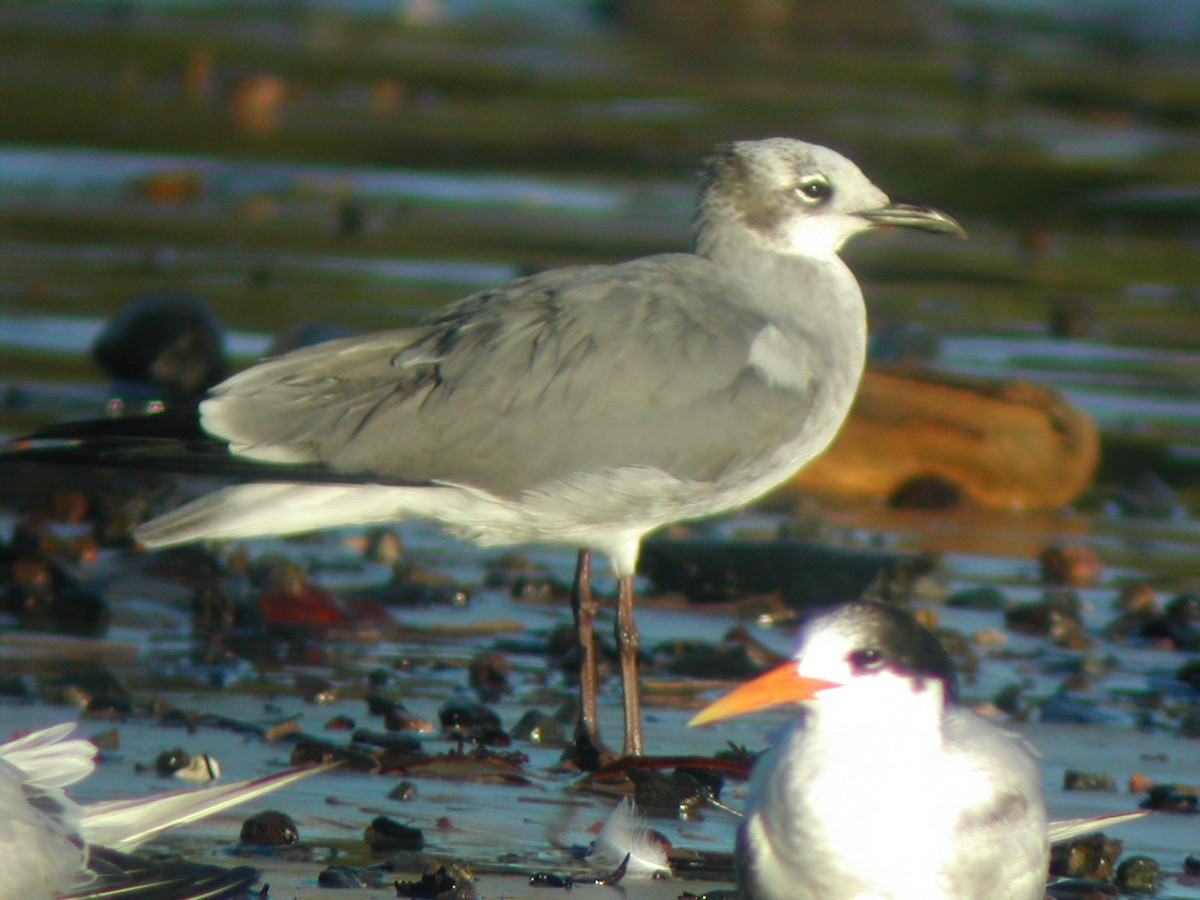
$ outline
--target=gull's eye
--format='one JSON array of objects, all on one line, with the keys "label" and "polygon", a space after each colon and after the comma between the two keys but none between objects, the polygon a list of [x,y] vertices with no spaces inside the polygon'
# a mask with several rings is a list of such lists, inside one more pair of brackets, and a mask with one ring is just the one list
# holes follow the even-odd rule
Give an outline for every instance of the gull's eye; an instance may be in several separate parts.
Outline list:
[{"label": "gull's eye", "polygon": [[814,206],[826,202],[832,195],[832,189],[824,175],[813,175],[803,178],[793,191],[797,198],[806,205]]},{"label": "gull's eye", "polygon": [[886,657],[882,650],[875,648],[865,648],[851,652],[848,659],[853,671],[857,673],[871,672],[879,669],[886,663]]}]

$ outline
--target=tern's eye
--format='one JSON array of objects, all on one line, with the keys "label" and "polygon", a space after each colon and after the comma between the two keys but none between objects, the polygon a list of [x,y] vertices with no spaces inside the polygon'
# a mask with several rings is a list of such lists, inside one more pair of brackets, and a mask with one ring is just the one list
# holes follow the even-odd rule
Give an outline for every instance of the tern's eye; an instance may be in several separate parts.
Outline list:
[{"label": "tern's eye", "polygon": [[877,670],[885,664],[886,660],[884,652],[878,648],[871,647],[853,651],[848,658],[851,668],[857,673],[869,672]]},{"label": "tern's eye", "polygon": [[812,175],[806,177],[799,182],[793,190],[797,198],[806,205],[813,206],[826,202],[832,195],[832,188],[823,175]]}]

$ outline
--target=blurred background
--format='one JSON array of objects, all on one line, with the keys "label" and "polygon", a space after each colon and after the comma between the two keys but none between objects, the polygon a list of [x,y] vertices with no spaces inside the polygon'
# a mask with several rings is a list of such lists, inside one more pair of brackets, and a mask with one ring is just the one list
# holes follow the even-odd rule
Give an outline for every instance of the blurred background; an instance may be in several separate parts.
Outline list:
[{"label": "blurred background", "polygon": [[[1200,380],[1200,78],[1200,4],[1192,0],[946,0],[262,0],[1,0],[0,31],[0,376],[6,386],[2,430],[11,434],[53,418],[95,413],[110,380],[89,353],[105,322],[132,301],[195,304],[210,313],[234,369],[273,348],[340,333],[394,327],[435,305],[524,272],[567,263],[607,261],[685,247],[698,162],[717,142],[783,134],[833,146],[857,161],[889,194],[943,207],[967,224],[970,243],[873,237],[850,246],[848,257],[866,287],[880,363],[917,360],[925,370],[1040,381],[1097,422],[1104,437],[1103,474],[1124,479],[1146,469],[1186,490],[1200,437],[1195,400]],[[1072,488],[1051,505],[1075,499],[1095,468],[1095,448],[1082,447]]]},{"label": "blurred background", "polygon": [[[755,642],[786,652],[796,607],[862,592],[917,602],[956,653],[973,704],[1010,716],[1041,749],[1049,800],[1057,817],[1127,810],[1137,797],[1065,793],[1062,775],[1076,768],[1199,784],[1196,656],[1200,642],[1200,0],[0,0],[0,436],[12,437],[49,422],[191,402],[220,377],[266,354],[335,335],[397,327],[452,299],[539,269],[686,249],[698,164],[717,142],[782,135],[834,146],[895,198],[938,206],[964,222],[969,242],[880,231],[852,242],[844,254],[863,284],[872,320],[872,367],[836,448],[761,509],[648,542],[640,572],[650,748],[655,752],[713,752],[729,740],[760,748],[767,728],[758,720],[698,735],[683,725],[704,691],[745,677],[762,655]],[[510,696],[496,707],[510,727],[536,703],[571,722],[567,590],[575,554],[541,547],[517,558],[454,543],[416,523],[388,532],[139,554],[128,533],[161,498],[134,478],[75,485],[38,470],[5,470],[3,527],[0,733],[74,714],[122,718],[127,760],[152,758],[169,738],[152,722],[189,725],[188,747],[268,769],[292,750],[278,741],[249,743],[199,708],[260,725],[337,734],[329,710],[377,719],[384,690],[442,728],[425,746],[454,753],[454,701],[484,693],[473,670],[499,652],[512,661]],[[566,844],[586,844],[607,807],[594,799],[515,804],[511,785],[443,782],[413,802],[343,771],[303,804],[308,837],[362,855],[362,824],[380,805],[428,830],[436,850],[494,862],[498,846],[524,870]],[[1129,842],[1177,873],[1195,847],[1193,819],[1159,816]],[[117,673],[131,689],[119,697],[58,691],[66,660]],[[729,851],[734,820],[710,810],[707,823],[673,824],[678,842]],[[517,735],[540,783],[562,749]],[[116,760],[92,795],[147,789]],[[610,679],[601,713],[614,735],[620,702]],[[1171,897],[1199,898],[1200,890],[1181,876]],[[272,875],[281,890],[315,875]]]}]

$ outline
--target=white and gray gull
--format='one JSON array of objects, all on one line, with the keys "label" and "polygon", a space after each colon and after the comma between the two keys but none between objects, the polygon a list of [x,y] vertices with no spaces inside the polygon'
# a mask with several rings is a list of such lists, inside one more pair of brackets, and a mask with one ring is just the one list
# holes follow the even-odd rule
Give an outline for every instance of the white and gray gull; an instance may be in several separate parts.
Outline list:
[{"label": "white and gray gull", "polygon": [[936,638],[904,611],[878,603],[853,602],[816,615],[803,629],[793,660],[729,693],[697,715],[691,724],[702,724],[782,704],[800,704],[797,718],[774,736],[770,749],[756,762],[737,848],[741,900],[1043,900],[1051,840],[1098,830],[1105,820],[1065,822],[1048,831],[1039,767],[1026,742],[956,704],[954,665]]},{"label": "white and gray gull", "polygon": [[[429,519],[451,534],[487,546],[533,543],[581,547],[573,604],[582,647],[581,728],[596,739],[596,680],[589,550],[610,557],[618,582],[617,634],[625,699],[626,753],[642,752],[633,582],[641,538],[664,524],[721,513],[743,506],[788,479],[829,445],[850,409],[865,362],[866,318],[861,289],[837,252],[855,234],[882,224],[962,235],[957,222],[935,209],[891,202],[851,161],[830,149],[785,138],[729,143],[705,161],[690,253],[657,255],[615,265],[560,268],[524,278],[458,301],[409,328],[320,344],[259,364],[219,384],[198,408],[203,435],[224,443],[243,480],[141,526],[136,536],[150,548],[200,539],[248,538],[410,518]],[[147,467],[171,437],[162,419],[155,442],[129,450],[137,424],[73,430],[68,425],[17,446],[54,455],[48,436],[94,452],[95,460]],[[209,455],[203,458],[215,474],[224,471]]]}]

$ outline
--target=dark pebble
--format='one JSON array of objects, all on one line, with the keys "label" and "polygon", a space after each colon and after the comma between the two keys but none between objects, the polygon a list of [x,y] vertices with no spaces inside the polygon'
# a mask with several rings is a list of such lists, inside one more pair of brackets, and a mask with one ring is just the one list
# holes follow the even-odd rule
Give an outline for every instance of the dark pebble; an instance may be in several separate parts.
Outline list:
[{"label": "dark pebble", "polygon": [[745,646],[715,646],[711,643],[691,641],[676,641],[669,644],[660,645],[655,652],[656,656],[665,655],[668,660],[665,666],[668,673],[684,677],[698,677],[736,681],[747,680],[762,673],[762,669],[751,660],[748,650]]},{"label": "dark pebble", "polygon": [[296,688],[307,703],[324,704],[335,702],[338,698],[338,692],[336,686],[326,678],[302,673],[297,675],[294,682]]},{"label": "dark pebble", "polygon": [[1116,884],[1123,893],[1137,895],[1157,893],[1161,874],[1157,861],[1145,856],[1134,856],[1125,860],[1118,866],[1116,874]]},{"label": "dark pebble", "polygon": [[1140,808],[1158,811],[1189,814],[1197,812],[1199,799],[1195,793],[1178,789],[1177,785],[1169,784],[1151,785],[1146,799],[1139,804]]},{"label": "dark pebble", "polygon": [[1117,861],[1123,850],[1123,842],[1109,838],[1102,834],[1093,834],[1051,847],[1050,874],[1066,877],[1102,880],[1111,880]]},{"label": "dark pebble", "polygon": [[1007,599],[1003,593],[995,587],[987,586],[982,586],[963,589],[952,594],[945,601],[946,606],[952,608],[991,612],[1000,612],[1005,610],[1009,604]]},{"label": "dark pebble", "polygon": [[1091,773],[1069,770],[1064,773],[1064,790],[1073,791],[1113,792],[1117,790],[1117,786],[1113,776],[1101,773]]},{"label": "dark pebble", "polygon": [[223,328],[205,298],[185,291],[155,291],[138,295],[104,327],[92,347],[92,355],[98,366],[117,381],[150,386],[163,392],[163,399],[173,402],[184,402],[201,397],[207,389],[224,378],[226,371]]},{"label": "dark pebble", "polygon": [[504,747],[511,745],[511,738],[503,731],[500,718],[492,709],[482,704],[457,701],[450,701],[442,706],[438,713],[439,721],[442,731],[447,737],[457,740],[467,740],[487,745]]},{"label": "dark pebble", "polygon": [[533,709],[527,711],[512,728],[511,735],[514,739],[537,743],[558,745],[566,742],[566,731],[562,724],[554,717],[540,710]]},{"label": "dark pebble", "polygon": [[421,830],[398,822],[385,816],[378,816],[364,829],[364,839],[370,849],[374,852],[416,851],[424,848],[424,837]]},{"label": "dark pebble", "polygon": [[1077,587],[1087,587],[1095,584],[1102,572],[1103,566],[1094,550],[1083,546],[1071,546],[1067,547],[1053,546],[1044,550],[1039,556],[1041,579],[1044,584]]},{"label": "dark pebble", "polygon": [[190,755],[180,747],[174,747],[159,754],[156,758],[154,768],[158,775],[165,777],[171,776],[181,769],[185,768],[191,761]]},{"label": "dark pebble", "polygon": [[326,888],[369,888],[378,889],[384,887],[385,873],[378,870],[331,865],[318,874],[318,886]]},{"label": "dark pebble", "polygon": [[417,786],[411,781],[405,779],[397,783],[387,795],[388,799],[404,802],[409,802],[415,800],[418,794]]},{"label": "dark pebble", "polygon": [[[451,872],[444,867],[439,867],[434,873],[426,872],[418,882],[395,882],[396,896],[416,898],[420,900],[474,900],[476,893],[472,882],[465,876],[457,871]],[[452,866],[456,871],[459,866]]]},{"label": "dark pebble", "polygon": [[364,729],[358,729],[351,734],[351,741],[356,744],[365,744],[400,753],[423,754],[424,748],[421,740],[411,733],[381,732]]},{"label": "dark pebble", "polygon": [[290,764],[298,766],[335,761],[340,762],[344,770],[371,773],[377,773],[380,768],[379,761],[372,754],[352,748],[340,746],[331,742],[305,736],[297,740],[290,758]]},{"label": "dark pebble", "polygon": [[299,844],[300,838],[295,822],[289,815],[279,811],[269,810],[254,815],[245,820],[241,829],[239,840],[244,844],[260,847],[275,847],[294,846]]},{"label": "dark pebble", "polygon": [[552,873],[535,873],[530,876],[528,884],[532,887],[552,888],[570,890],[574,888],[574,880],[569,876],[563,876]]},{"label": "dark pebble", "polygon": [[369,693],[364,698],[367,705],[368,714],[374,716],[383,716],[396,709],[403,711],[404,709],[403,705],[396,701],[382,694],[376,693]]},{"label": "dark pebble", "polygon": [[468,679],[470,685],[483,703],[494,703],[511,694],[513,690],[511,683],[512,665],[503,653],[494,650],[478,653],[468,664]]},{"label": "dark pebble", "polygon": [[693,811],[706,803],[711,794],[711,790],[693,775],[687,772],[675,771],[669,775],[652,770],[642,771],[631,769],[626,774],[635,787],[634,800],[644,810],[651,814],[662,814],[688,818]]}]

